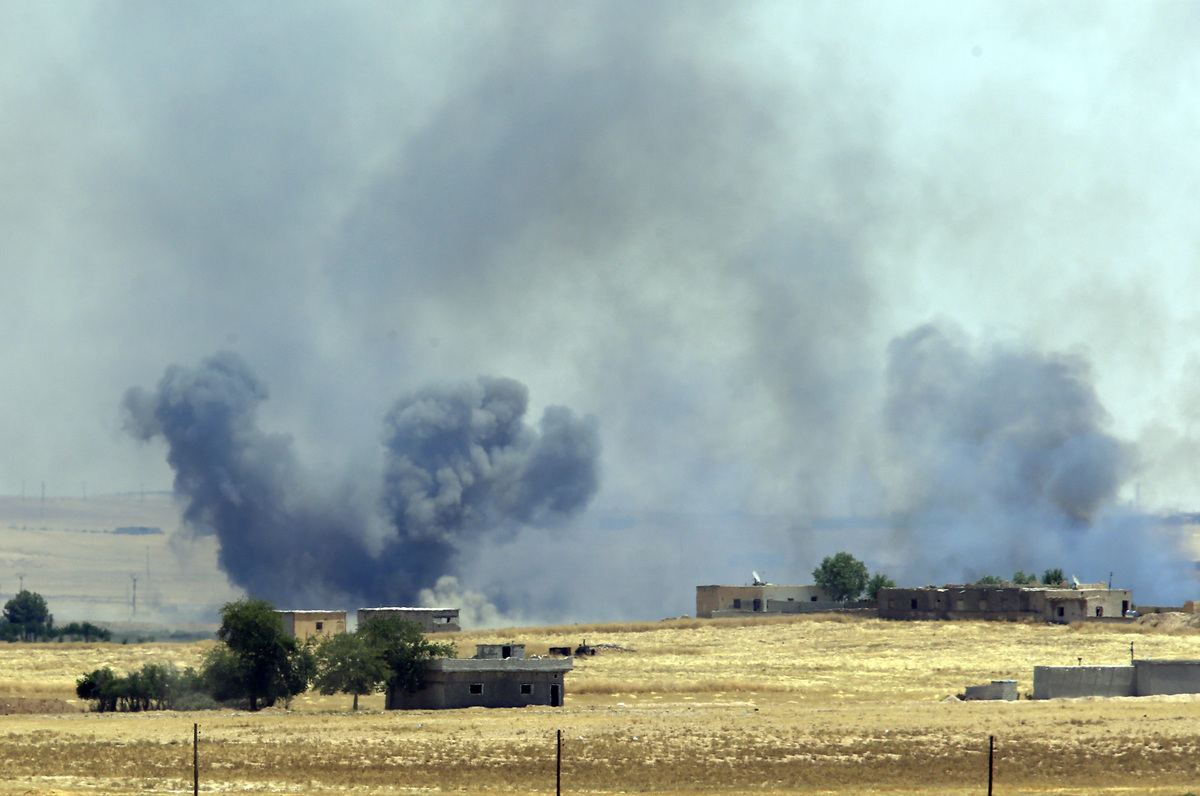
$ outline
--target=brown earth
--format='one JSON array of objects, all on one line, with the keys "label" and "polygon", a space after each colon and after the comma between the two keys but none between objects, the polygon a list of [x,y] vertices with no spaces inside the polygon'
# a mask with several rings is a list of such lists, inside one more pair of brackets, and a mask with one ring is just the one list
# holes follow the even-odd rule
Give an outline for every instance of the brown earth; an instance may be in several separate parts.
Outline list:
[{"label": "brown earth", "polygon": [[80,708],[59,699],[27,698],[21,697],[0,697],[0,715],[29,714],[52,714],[75,713],[80,712]]}]

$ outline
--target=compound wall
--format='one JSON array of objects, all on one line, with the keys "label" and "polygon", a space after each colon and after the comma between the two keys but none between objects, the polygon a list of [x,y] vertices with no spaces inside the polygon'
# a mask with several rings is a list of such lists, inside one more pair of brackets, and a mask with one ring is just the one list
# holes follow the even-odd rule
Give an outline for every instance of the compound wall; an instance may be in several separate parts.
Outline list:
[{"label": "compound wall", "polygon": [[1200,693],[1200,660],[1179,659],[1175,660],[1154,659],[1136,660],[1134,666],[1136,670],[1136,688],[1138,696]]},{"label": "compound wall", "polygon": [[1134,666],[1034,666],[1033,699],[1068,698],[1090,696],[1112,697],[1121,696],[1135,696],[1137,674]]}]

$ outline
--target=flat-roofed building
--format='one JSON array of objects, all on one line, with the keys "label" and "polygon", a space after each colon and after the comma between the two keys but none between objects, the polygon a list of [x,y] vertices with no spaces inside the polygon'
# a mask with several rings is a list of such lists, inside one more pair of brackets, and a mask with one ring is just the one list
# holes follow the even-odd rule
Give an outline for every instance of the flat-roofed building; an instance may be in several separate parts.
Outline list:
[{"label": "flat-roofed building", "polygon": [[872,603],[835,601],[816,585],[799,586],[777,585],[766,583],[757,583],[753,585],[732,586],[724,585],[696,586],[696,617],[709,618],[740,615],[750,613],[810,613],[848,608],[873,607]]},{"label": "flat-roofed building", "polygon": [[300,610],[283,610],[275,612],[282,617],[285,632],[298,639],[303,639],[314,636],[330,637],[335,634],[346,632],[346,611]]},{"label": "flat-roofed building", "polygon": [[1123,589],[1109,589],[1106,584],[1081,584],[1075,588],[1059,586],[1031,585],[948,585],[943,587],[903,588],[883,588],[878,591],[877,607],[879,618],[905,620],[938,620],[963,619],[1010,620],[1032,619],[1064,624],[1078,621],[1122,618],[1132,608],[1131,591]]},{"label": "flat-roofed building", "polygon": [[360,608],[357,612],[358,627],[371,618],[380,616],[396,618],[419,625],[426,634],[446,632],[456,632],[460,630],[459,617],[460,609],[456,608],[389,607],[377,607],[373,608]]},{"label": "flat-roofed building", "polygon": [[473,707],[499,708],[538,705],[561,707],[565,699],[565,673],[573,669],[573,659],[525,659],[523,644],[477,645],[477,656],[468,659],[436,658],[428,662],[424,676],[424,686],[416,692],[389,689],[385,696],[385,709],[449,709]]}]

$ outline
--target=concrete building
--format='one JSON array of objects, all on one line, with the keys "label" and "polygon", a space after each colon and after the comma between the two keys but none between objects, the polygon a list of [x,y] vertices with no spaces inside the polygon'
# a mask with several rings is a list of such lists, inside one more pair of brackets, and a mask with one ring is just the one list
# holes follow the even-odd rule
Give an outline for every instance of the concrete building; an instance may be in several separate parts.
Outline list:
[{"label": "concrete building", "polygon": [[420,625],[425,634],[460,631],[459,618],[460,609],[454,608],[379,607],[374,608],[360,608],[357,612],[357,621],[359,627],[370,618],[377,616],[392,617]]},{"label": "concrete building", "polygon": [[504,645],[477,645],[476,657],[468,659],[435,658],[427,666],[423,688],[414,693],[388,690],[385,696],[385,709],[450,709],[472,707],[523,707],[533,705],[562,706],[565,699],[565,673],[573,668],[573,659],[525,659],[524,645],[508,644]]},{"label": "concrete building", "polygon": [[290,635],[301,640],[314,636],[329,637],[338,633],[346,632],[346,611],[290,610],[288,611],[276,611],[282,618],[285,631]]},{"label": "concrete building", "polygon": [[1164,695],[1200,693],[1200,660],[1182,659],[1145,659],[1133,661],[1132,665],[1104,666],[1034,666],[1033,699]]},{"label": "concrete building", "polygon": [[849,603],[835,602],[817,586],[786,586],[760,583],[755,585],[735,586],[711,585],[696,587],[696,617],[707,618],[743,615],[749,613],[805,613],[834,610],[849,607],[872,607],[872,603]]},{"label": "concrete building", "polygon": [[1132,608],[1131,591],[1122,589],[1110,589],[1104,584],[1082,584],[1077,588],[1035,585],[977,585],[913,588],[886,588],[878,591],[877,606],[879,618],[902,620],[931,620],[974,619],[1018,621],[1028,619],[1064,624],[1079,621],[1122,617]]}]

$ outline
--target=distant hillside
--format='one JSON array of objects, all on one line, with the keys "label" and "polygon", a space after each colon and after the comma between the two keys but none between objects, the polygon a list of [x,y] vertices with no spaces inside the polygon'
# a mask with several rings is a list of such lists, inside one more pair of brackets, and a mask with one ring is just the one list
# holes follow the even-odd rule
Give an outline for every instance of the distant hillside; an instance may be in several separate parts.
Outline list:
[{"label": "distant hillside", "polygon": [[240,596],[216,566],[216,543],[210,539],[186,541],[174,538],[180,523],[180,512],[170,495],[156,493],[49,499],[0,497],[0,595],[6,599],[23,587],[44,595],[58,624],[74,620],[151,622],[169,625],[213,622],[220,604]]}]

